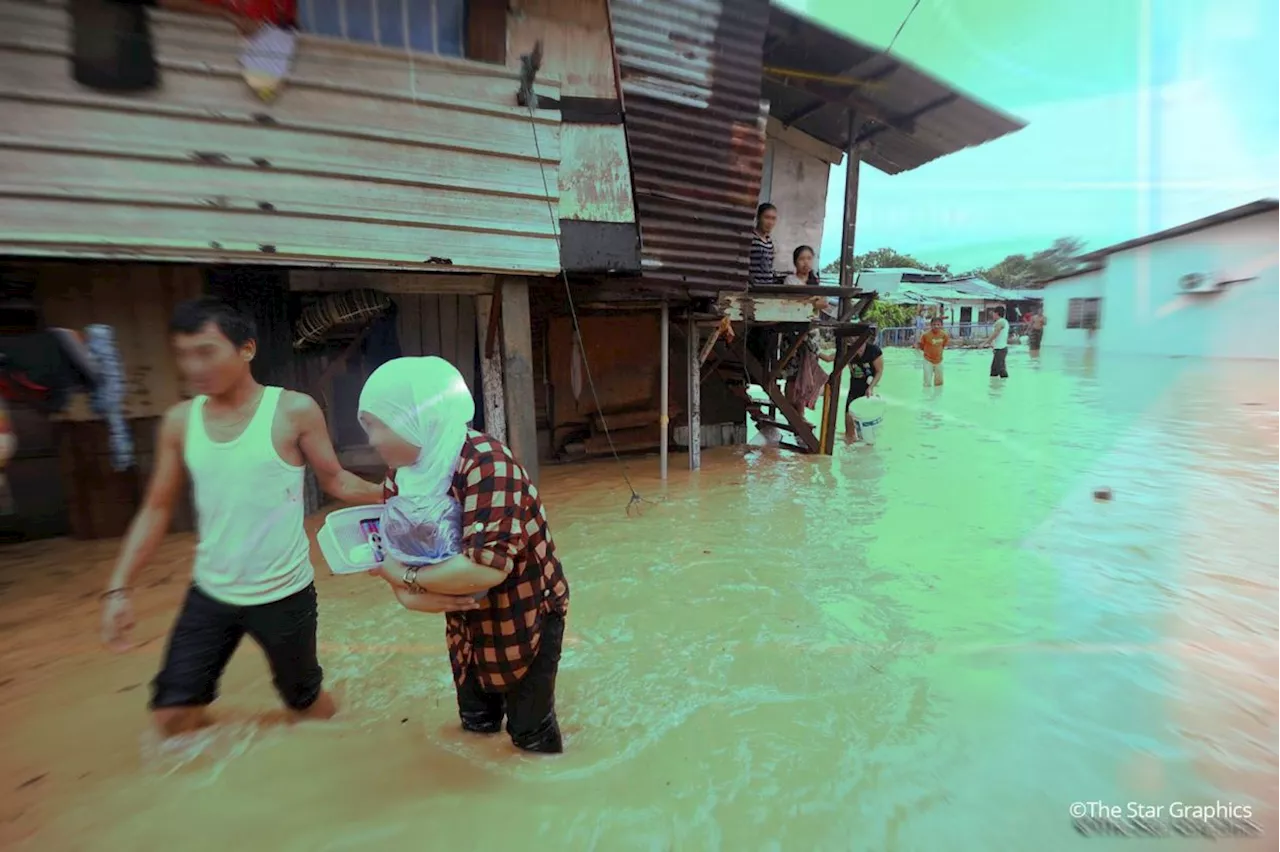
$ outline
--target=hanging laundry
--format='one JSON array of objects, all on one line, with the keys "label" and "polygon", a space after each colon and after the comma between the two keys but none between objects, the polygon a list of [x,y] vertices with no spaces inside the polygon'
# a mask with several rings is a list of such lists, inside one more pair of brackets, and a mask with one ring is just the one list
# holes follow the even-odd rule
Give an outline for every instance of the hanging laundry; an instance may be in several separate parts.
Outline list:
[{"label": "hanging laundry", "polygon": [[814,408],[828,379],[828,375],[819,364],[816,352],[806,345],[799,356],[799,369],[794,379],[788,383],[787,389],[789,401],[802,410]]},{"label": "hanging laundry", "polygon": [[71,45],[72,73],[74,80],[82,85],[99,90],[115,92],[134,92],[148,90],[158,86],[160,74],[152,43],[146,4],[142,2],[117,2],[113,0],[71,0],[68,7],[72,30]]},{"label": "hanging laundry", "polygon": [[260,24],[268,24],[283,28],[295,28],[297,21],[297,0],[203,0],[208,4],[217,7],[233,16]]},{"label": "hanging laundry", "polygon": [[265,24],[252,34],[245,36],[245,45],[240,58],[243,78],[263,102],[271,102],[277,96],[284,81],[290,72],[296,47],[296,33],[271,24]]},{"label": "hanging laundry", "polygon": [[99,380],[92,390],[92,409],[107,421],[113,469],[117,471],[129,470],[134,464],[134,447],[131,432],[124,416],[125,382],[123,363],[116,345],[114,329],[106,324],[93,324],[85,328],[87,346],[98,367]]},{"label": "hanging laundry", "polygon": [[70,394],[81,389],[92,391],[98,382],[93,358],[85,352],[73,334],[62,330],[47,329],[13,335],[0,334],[0,396],[12,402],[30,404],[46,414],[62,411]]}]

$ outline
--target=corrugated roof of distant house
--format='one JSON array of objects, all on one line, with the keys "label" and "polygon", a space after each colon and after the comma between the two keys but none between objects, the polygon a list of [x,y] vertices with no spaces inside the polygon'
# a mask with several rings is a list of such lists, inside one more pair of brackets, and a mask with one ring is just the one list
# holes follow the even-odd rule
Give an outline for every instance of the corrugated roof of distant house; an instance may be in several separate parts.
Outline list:
[{"label": "corrugated roof of distant house", "polygon": [[1275,199],[1262,199],[1223,211],[1180,225],[1083,254],[1079,259],[1086,262],[1099,261],[1109,255],[1141,246],[1182,236],[1219,225],[1280,209],[1280,202]]},{"label": "corrugated roof of distant house", "polygon": [[[782,122],[842,150],[848,147],[848,113],[851,105],[865,122],[857,137],[863,143],[862,160],[888,174],[905,172],[960,150],[980,145],[1021,129],[1025,122],[957,92],[929,74],[889,54],[774,5],[770,11],[769,31],[764,48],[765,77],[762,94],[770,103],[770,114]],[[833,86],[768,71],[772,67],[862,81],[856,86]],[[849,105],[830,102],[836,93],[848,95]]]}]

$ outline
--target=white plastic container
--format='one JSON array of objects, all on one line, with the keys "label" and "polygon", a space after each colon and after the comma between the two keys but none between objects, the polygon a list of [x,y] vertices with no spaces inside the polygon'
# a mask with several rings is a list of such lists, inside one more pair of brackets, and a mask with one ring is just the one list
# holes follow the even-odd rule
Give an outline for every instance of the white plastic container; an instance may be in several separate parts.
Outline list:
[{"label": "white plastic container", "polygon": [[381,508],[376,506],[356,506],[330,512],[317,534],[317,542],[333,574],[354,574],[372,570],[380,564],[376,559],[368,538],[360,523],[369,520],[381,522]]},{"label": "white plastic container", "polygon": [[874,397],[869,398],[863,397],[854,400],[849,406],[850,413],[852,414],[859,439],[869,445],[876,444],[877,431],[882,424],[886,405],[882,400]]}]

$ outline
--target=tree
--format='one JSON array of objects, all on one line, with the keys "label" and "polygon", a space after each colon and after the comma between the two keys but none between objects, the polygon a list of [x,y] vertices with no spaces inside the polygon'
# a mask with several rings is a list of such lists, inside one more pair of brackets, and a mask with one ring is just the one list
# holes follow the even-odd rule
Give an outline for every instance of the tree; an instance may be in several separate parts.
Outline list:
[{"label": "tree", "polygon": [[1037,252],[1029,256],[1021,254],[1008,256],[982,273],[985,279],[1002,287],[1017,288],[1034,287],[1045,280],[1074,271],[1081,265],[1079,259],[1084,247],[1083,241],[1075,238],[1059,238],[1048,248]]},{"label": "tree", "polygon": [[[929,264],[909,255],[902,254],[891,248],[885,247],[852,257],[854,270],[878,268],[909,268],[940,273],[946,275],[950,274],[948,264]],[[821,273],[824,279],[833,282],[837,279],[839,272],[839,261],[837,260],[822,268]]]}]

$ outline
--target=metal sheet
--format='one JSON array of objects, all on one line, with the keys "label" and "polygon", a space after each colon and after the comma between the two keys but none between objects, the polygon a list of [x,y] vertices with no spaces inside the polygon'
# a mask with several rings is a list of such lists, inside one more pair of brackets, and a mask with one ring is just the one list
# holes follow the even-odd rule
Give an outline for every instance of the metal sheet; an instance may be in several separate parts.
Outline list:
[{"label": "metal sheet", "polygon": [[[164,84],[153,93],[118,97],[75,85],[67,67],[68,21],[64,9],[40,0],[0,0],[0,110],[7,118],[0,130],[0,254],[269,263],[302,266],[555,274],[560,267],[551,207],[558,205],[559,119],[553,111],[528,112],[514,105],[519,76],[507,68],[306,37],[301,39],[294,69],[276,102],[263,104],[238,73],[239,38],[231,26],[216,18],[156,13],[154,31]],[[543,82],[539,91],[558,98],[558,87]]]},{"label": "metal sheet", "polygon": [[611,12],[624,98],[625,119],[641,233],[645,283],[700,293],[746,289],[749,237],[760,188],[764,150],[764,119],[760,97],[760,62],[769,6],[767,0],[612,0]]},{"label": "metal sheet", "polygon": [[[765,68],[776,68],[863,81],[859,86],[843,86],[838,90],[853,95],[864,107],[858,110],[860,120],[872,112],[899,125],[895,127],[880,119],[859,135],[866,140],[861,157],[864,162],[890,175],[910,170],[943,156],[987,142],[1023,128],[1025,123],[954,90],[938,79],[883,51],[826,28],[802,16],[776,6],[771,11],[764,60]],[[848,141],[848,106],[825,102],[799,84],[788,85],[771,72],[764,79],[763,95],[771,103],[771,114],[780,121],[837,148],[845,148]]]}]

